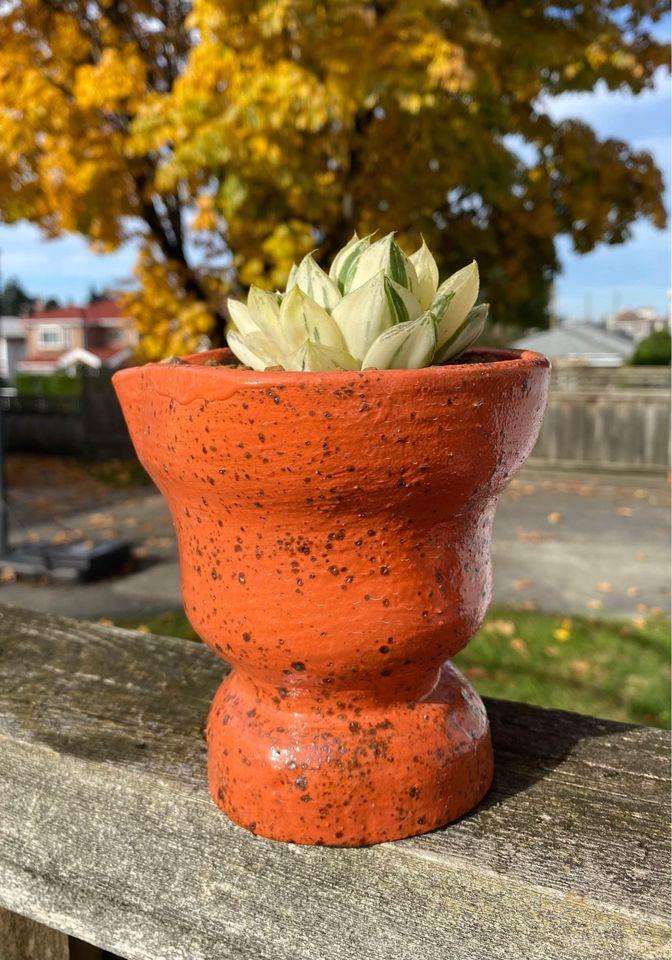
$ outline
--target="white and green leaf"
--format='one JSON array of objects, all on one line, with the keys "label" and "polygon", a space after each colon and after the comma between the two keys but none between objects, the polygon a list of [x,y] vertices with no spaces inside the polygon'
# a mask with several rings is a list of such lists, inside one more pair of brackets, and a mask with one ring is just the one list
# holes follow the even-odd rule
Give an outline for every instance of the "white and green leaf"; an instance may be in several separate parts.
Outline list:
[{"label": "white and green leaf", "polygon": [[280,347],[284,344],[280,327],[280,307],[276,294],[251,285],[248,295],[247,304],[251,318],[258,330],[268,339]]},{"label": "white and green leaf", "polygon": [[415,269],[418,283],[416,293],[422,309],[426,310],[431,306],[437,291],[439,280],[439,271],[435,260],[423,238],[421,247],[411,255],[410,260]]},{"label": "white and green leaf", "polygon": [[228,346],[239,361],[254,370],[262,371],[269,367],[278,365],[280,361],[277,346],[261,334],[252,334],[244,335],[235,330],[230,330],[227,334]]},{"label": "white and green leaf", "polygon": [[232,328],[236,330],[243,335],[251,334],[260,332],[259,328],[255,322],[248,306],[242,302],[229,298],[227,303],[229,314],[231,320]]},{"label": "white and green leaf", "polygon": [[412,291],[416,291],[418,287],[418,280],[415,269],[411,261],[403,252],[394,239],[394,234],[390,233],[385,237],[368,246],[360,256],[349,289],[355,290],[382,270],[386,275],[396,283]]},{"label": "white and green leaf", "polygon": [[475,343],[481,335],[485,327],[489,311],[489,304],[485,303],[472,308],[462,324],[444,344],[436,350],[433,360],[433,364],[442,364],[457,357]]},{"label": "white and green leaf", "polygon": [[394,282],[381,270],[364,284],[346,295],[334,309],[332,316],[339,326],[349,352],[359,360],[363,359],[368,349],[381,333],[390,327],[410,319],[414,319],[421,313],[420,306],[410,291]]},{"label": "white and green leaf", "polygon": [[319,305],[331,311],[341,299],[341,294],[337,286],[315,261],[312,254],[308,254],[301,262],[287,286],[288,291],[297,286]]},{"label": "white and green leaf", "polygon": [[386,276],[384,280],[385,294],[394,325],[418,318],[422,312],[421,305],[413,293],[408,289]]},{"label": "white and green leaf", "polygon": [[350,291],[353,277],[362,254],[370,245],[370,237],[359,238],[355,232],[350,241],[338,253],[332,263],[329,273],[329,277],[337,286],[342,295]]},{"label": "white and green leaf", "polygon": [[318,304],[297,285],[285,295],[279,313],[279,323],[284,353],[289,354],[296,350],[308,339],[317,344],[336,349],[345,349],[345,343],[338,325],[326,309]]},{"label": "white and green leaf", "polygon": [[306,340],[298,349],[291,354],[281,358],[280,362],[287,371],[312,372],[338,370],[358,370],[360,366],[359,362],[346,351],[332,348]]},{"label": "white and green leaf", "polygon": [[436,346],[436,319],[429,310],[415,319],[397,325],[383,332],[370,347],[362,362],[362,369],[372,368],[383,369],[418,369],[431,364]]},{"label": "white and green leaf", "polygon": [[437,318],[437,344],[440,349],[461,326],[474,305],[479,291],[479,275],[476,260],[471,263],[458,271],[447,279],[438,289],[435,297],[430,308]]}]

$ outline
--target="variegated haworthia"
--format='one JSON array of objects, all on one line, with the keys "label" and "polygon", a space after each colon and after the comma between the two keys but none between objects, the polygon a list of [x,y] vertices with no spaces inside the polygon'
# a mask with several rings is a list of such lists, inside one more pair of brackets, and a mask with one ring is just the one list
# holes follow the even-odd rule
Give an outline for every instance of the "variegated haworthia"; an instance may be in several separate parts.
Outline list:
[{"label": "variegated haworthia", "polygon": [[252,286],[246,304],[229,299],[230,323],[227,332],[228,346],[241,362],[259,372],[270,367],[294,371],[318,371],[372,369],[415,369],[452,360],[474,343],[484,329],[489,305],[474,306],[479,292],[479,270],[475,260],[439,284],[437,263],[425,243],[408,258],[390,234],[375,242],[355,235],[336,256],[327,275],[310,254],[292,268],[285,293],[270,293]]}]

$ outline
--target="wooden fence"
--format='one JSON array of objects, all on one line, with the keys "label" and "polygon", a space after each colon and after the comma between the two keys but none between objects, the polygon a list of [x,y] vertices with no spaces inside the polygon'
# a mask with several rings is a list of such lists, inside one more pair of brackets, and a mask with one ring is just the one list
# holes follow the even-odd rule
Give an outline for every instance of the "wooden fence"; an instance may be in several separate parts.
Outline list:
[{"label": "wooden fence", "polygon": [[645,391],[650,390],[661,391],[670,390],[670,367],[640,366],[611,368],[607,367],[593,367],[565,364],[555,364],[551,374],[552,390],[559,392],[583,391],[606,392],[625,390]]},{"label": "wooden fence", "polygon": [[[551,468],[627,471],[667,472],[669,465],[670,412],[669,368],[616,368],[559,367],[553,370],[549,404],[541,435],[531,462]],[[83,376],[81,396],[77,397],[11,397],[7,411],[7,435],[9,449],[73,454],[92,459],[112,457],[131,458],[134,454],[123,416],[109,376]]]},{"label": "wooden fence", "polygon": [[557,468],[665,473],[669,469],[670,430],[670,391],[618,389],[613,391],[563,390],[555,388],[551,392],[541,433],[530,462],[534,464]]},{"label": "wooden fence", "polygon": [[9,450],[77,455],[90,460],[134,457],[134,452],[120,406],[108,373],[82,373],[80,394],[71,396],[16,396],[3,398],[6,443]]},{"label": "wooden fence", "polygon": [[84,955],[72,936],[130,960],[506,960],[657,960],[669,956],[669,736],[663,731],[498,701],[487,702],[493,733],[496,773],[494,788],[475,812],[447,828],[423,836],[360,850],[301,847],[264,840],[234,826],[213,804],[206,791],[203,731],[209,704],[226,668],[203,645],[1,607],[0,618],[0,907],[27,920],[0,913],[2,960],[78,960]]}]

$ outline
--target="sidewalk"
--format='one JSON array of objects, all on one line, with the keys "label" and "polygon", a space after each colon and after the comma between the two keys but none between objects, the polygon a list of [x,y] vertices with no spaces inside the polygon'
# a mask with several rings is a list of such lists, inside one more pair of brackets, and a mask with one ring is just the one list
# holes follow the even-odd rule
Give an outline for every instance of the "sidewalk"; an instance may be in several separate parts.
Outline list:
[{"label": "sidewalk", "polygon": [[[643,617],[660,612],[669,616],[670,537],[667,482],[659,478],[643,478],[550,474],[527,470],[509,486],[498,507],[493,546],[494,574],[494,604],[521,607],[565,614],[613,617]],[[62,539],[69,536],[126,537],[134,542],[138,563],[145,566],[134,573],[99,583],[68,586],[20,582],[0,582],[0,601],[43,611],[88,618],[146,615],[181,607],[176,545],[168,512],[160,496],[149,486],[123,492],[96,489],[96,510],[82,513],[64,510],[60,524],[44,523],[23,531],[23,535]],[[29,497],[23,497],[21,513],[30,512]],[[31,514],[41,520],[49,504]],[[68,504],[75,511],[76,501]]]}]

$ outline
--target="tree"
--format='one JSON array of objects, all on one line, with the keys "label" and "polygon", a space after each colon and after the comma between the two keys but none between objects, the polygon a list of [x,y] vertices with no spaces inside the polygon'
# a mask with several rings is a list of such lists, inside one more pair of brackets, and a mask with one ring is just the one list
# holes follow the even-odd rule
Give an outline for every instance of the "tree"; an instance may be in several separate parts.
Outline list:
[{"label": "tree", "polygon": [[1,289],[0,296],[0,313],[9,316],[18,316],[31,309],[34,300],[27,294],[15,278],[10,278]]},{"label": "tree", "polygon": [[106,300],[108,298],[108,294],[104,289],[98,290],[95,286],[91,285],[89,288],[87,304],[90,305]]},{"label": "tree", "polygon": [[588,126],[576,121],[554,122],[545,108],[549,98],[567,91],[591,91],[599,82],[638,93],[652,85],[655,72],[668,58],[667,47],[652,36],[649,24],[666,14],[667,0],[460,0],[321,0],[124,0],[10,0],[0,7],[0,213],[3,220],[31,219],[52,236],[64,230],[80,232],[99,249],[112,249],[134,234],[143,237],[136,271],[139,287],[126,296],[127,309],[136,317],[146,356],[189,349],[206,333],[222,338],[226,290],[256,283],[269,287],[283,284],[292,261],[316,246],[326,260],[353,232],[397,229],[403,245],[413,246],[422,232],[447,272],[477,257],[496,321],[540,325],[547,309],[549,285],[558,268],[554,238],[565,233],[582,253],[601,243],[623,243],[639,216],[663,227],[662,178],[650,155],[615,139],[600,140]]},{"label": "tree", "polygon": [[635,349],[631,363],[635,365],[664,365],[669,366],[671,361],[672,345],[670,330],[661,330],[653,332],[639,343]]}]

